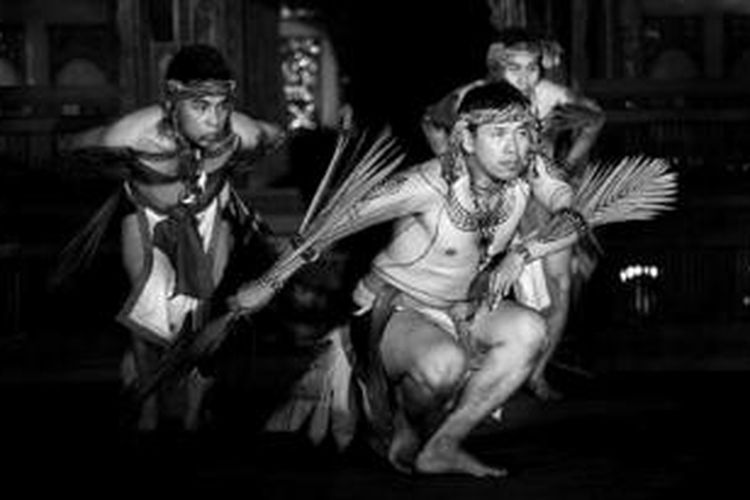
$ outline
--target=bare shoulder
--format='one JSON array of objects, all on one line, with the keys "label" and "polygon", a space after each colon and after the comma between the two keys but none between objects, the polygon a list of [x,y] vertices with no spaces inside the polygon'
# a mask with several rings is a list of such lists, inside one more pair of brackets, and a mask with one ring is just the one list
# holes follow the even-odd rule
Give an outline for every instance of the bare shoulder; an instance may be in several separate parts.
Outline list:
[{"label": "bare shoulder", "polygon": [[434,180],[442,179],[442,164],[438,158],[432,158],[432,159],[416,164],[409,169],[416,175],[418,175],[426,179],[436,179]]},{"label": "bare shoulder", "polygon": [[438,190],[436,188],[440,180],[439,172],[435,168],[437,161],[434,162],[430,161],[409,166],[390,175],[375,191],[376,195],[391,194],[397,191],[407,193],[411,196],[417,198],[428,198],[435,194]]},{"label": "bare shoulder", "polygon": [[455,97],[455,106],[457,110],[467,93],[477,87],[487,84],[489,80],[483,79],[477,79],[466,83],[455,89],[452,93]]},{"label": "bare shoulder", "polygon": [[575,99],[575,93],[567,86],[559,84],[547,79],[541,79],[537,84],[535,88],[535,93],[538,100],[553,106],[557,104],[563,104],[573,102]]},{"label": "bare shoulder", "polygon": [[537,94],[542,96],[550,102],[554,104],[572,104],[587,107],[593,110],[599,110],[600,108],[596,102],[591,98],[578,91],[570,87],[563,85],[545,79],[538,82]]},{"label": "bare shoulder", "polygon": [[232,130],[241,138],[242,149],[250,149],[254,148],[265,141],[274,141],[283,133],[282,129],[277,125],[254,118],[244,113],[235,111],[231,117],[231,124]]},{"label": "bare shoulder", "polygon": [[[459,106],[461,101],[467,92],[475,87],[487,82],[483,79],[478,79],[460,85],[452,89],[438,100],[427,107],[424,115],[428,118],[441,118],[438,116],[432,116],[442,114],[455,114]],[[450,124],[452,125],[453,117]]]},{"label": "bare shoulder", "polygon": [[413,183],[421,185],[426,194],[440,197],[447,193],[448,187],[443,170],[443,166],[441,162],[437,157],[430,160],[416,165],[407,170],[407,174],[413,178]]},{"label": "bare shoulder", "polygon": [[162,107],[158,105],[153,105],[136,110],[121,117],[111,124],[103,129],[101,136],[102,145],[108,147],[128,147],[145,150],[151,149],[157,140],[158,125],[164,117]]}]

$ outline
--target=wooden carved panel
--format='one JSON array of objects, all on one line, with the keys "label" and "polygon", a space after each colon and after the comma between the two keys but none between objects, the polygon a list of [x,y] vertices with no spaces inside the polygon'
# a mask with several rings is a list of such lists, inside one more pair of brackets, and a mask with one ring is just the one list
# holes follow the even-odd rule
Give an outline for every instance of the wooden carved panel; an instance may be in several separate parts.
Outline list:
[{"label": "wooden carved panel", "polygon": [[724,40],[723,44],[724,64],[726,71],[726,76],[746,79],[750,78],[750,15],[730,14],[724,15]]},{"label": "wooden carved panel", "polygon": [[82,25],[62,24],[48,26],[49,41],[49,72],[52,82],[61,69],[71,61],[76,59],[89,61],[103,72],[109,84],[117,84],[119,80],[119,48],[116,35],[110,25]]},{"label": "wooden carved panel", "polygon": [[[24,46],[25,42],[23,26],[18,24],[4,24],[0,23],[0,60],[4,60],[11,67],[7,69],[15,73],[13,80],[18,79],[22,85],[26,71],[25,67]],[[9,84],[11,79],[9,74],[8,76]]]},{"label": "wooden carved panel", "polygon": [[[705,60],[704,27],[705,19],[701,16],[644,17],[641,32],[643,53],[643,76],[647,76],[660,69],[655,66],[665,63],[674,65],[666,70],[674,70],[677,77],[681,76],[680,72],[689,72],[691,70],[685,66],[692,64],[696,74],[690,78],[705,75]],[[667,57],[672,57],[672,61],[664,61]]]}]

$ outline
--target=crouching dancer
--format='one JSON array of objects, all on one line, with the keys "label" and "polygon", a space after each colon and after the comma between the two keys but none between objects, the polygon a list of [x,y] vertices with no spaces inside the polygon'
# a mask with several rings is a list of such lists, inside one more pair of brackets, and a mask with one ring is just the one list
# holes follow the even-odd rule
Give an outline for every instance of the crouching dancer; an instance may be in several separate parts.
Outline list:
[{"label": "crouching dancer", "polygon": [[[354,361],[352,390],[361,391],[359,399],[368,424],[369,442],[399,470],[426,473],[464,473],[476,476],[503,476],[504,470],[481,462],[462,448],[463,439],[486,417],[503,404],[527,380],[545,344],[545,320],[535,311],[508,299],[509,292],[522,276],[525,264],[575,243],[579,218],[568,208],[573,190],[530,151],[534,138],[534,121],[527,98],[505,81],[480,85],[470,90],[462,101],[458,120],[451,133],[450,153],[398,173],[372,191],[350,217],[377,222],[390,219],[396,221],[392,240],[374,260],[370,272],[358,283],[353,297],[359,307],[344,338],[344,347],[352,347]],[[547,241],[518,239],[518,225],[531,196],[559,215],[566,229]],[[287,430],[303,420],[280,409],[268,425],[270,429]],[[239,306],[253,307],[259,291],[249,286],[235,296]],[[335,405],[340,397],[317,397],[321,404]],[[334,431],[348,428],[337,423],[341,415],[330,416]]]}]

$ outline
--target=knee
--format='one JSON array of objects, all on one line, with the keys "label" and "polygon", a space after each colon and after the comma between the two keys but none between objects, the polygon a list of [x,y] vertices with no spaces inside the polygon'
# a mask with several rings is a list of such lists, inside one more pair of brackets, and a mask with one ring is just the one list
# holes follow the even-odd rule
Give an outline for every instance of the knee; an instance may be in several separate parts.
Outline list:
[{"label": "knee", "polygon": [[432,391],[438,393],[451,390],[462,380],[467,366],[466,354],[456,345],[445,343],[431,349],[419,360],[417,368],[418,376]]},{"label": "knee", "polygon": [[553,292],[551,297],[553,306],[566,311],[569,300],[571,289],[571,279],[570,274],[562,274],[564,275],[559,275],[552,278],[552,282],[551,291]]},{"label": "knee", "polygon": [[546,269],[546,273],[553,286],[559,291],[566,294],[570,289],[572,269],[571,265],[569,264],[569,260],[566,260],[564,265],[558,262],[554,265],[548,265]]},{"label": "knee", "polygon": [[563,293],[568,293],[570,289],[571,285],[571,272],[566,272],[555,276],[553,278],[556,282],[558,289]]},{"label": "knee", "polygon": [[513,331],[514,333],[509,340],[518,351],[530,357],[534,356],[543,349],[546,342],[547,334],[547,327],[546,322],[542,316],[534,311],[519,311],[514,320]]}]

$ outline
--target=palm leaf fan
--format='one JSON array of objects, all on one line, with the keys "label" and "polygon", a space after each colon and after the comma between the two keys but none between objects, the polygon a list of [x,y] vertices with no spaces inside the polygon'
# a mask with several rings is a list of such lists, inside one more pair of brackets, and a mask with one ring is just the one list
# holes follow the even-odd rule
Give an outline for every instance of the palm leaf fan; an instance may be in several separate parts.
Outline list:
[{"label": "palm leaf fan", "polygon": [[[365,199],[368,194],[388,177],[401,163],[405,155],[398,146],[389,129],[385,129],[375,139],[370,147],[358,158],[362,145],[362,138],[356,147],[353,158],[347,159],[345,154],[338,155],[345,171],[340,177],[340,185],[328,189],[328,199],[317,204],[323,205],[314,213],[309,212],[295,238],[297,244],[289,246],[278,261],[263,278],[282,283],[307,262],[309,254],[324,250],[343,238],[373,223],[370,219],[364,222],[348,216],[358,203]],[[339,165],[333,164],[330,168],[334,169]]]},{"label": "palm leaf fan", "polygon": [[[339,135],[334,153],[323,178],[292,242],[287,245],[280,258],[260,279],[278,283],[284,282],[310,260],[309,255],[326,249],[336,242],[362,228],[365,224],[347,217],[351,210],[392,173],[401,163],[405,154],[397,144],[390,130],[386,128],[378,134],[367,149],[368,135],[364,132],[356,139],[353,129],[345,129]],[[232,330],[235,323],[245,312],[236,308],[212,320],[188,342],[171,349],[163,358],[151,377],[143,381],[136,392],[135,399],[142,402],[159,386],[164,379],[193,366],[196,361],[206,354],[215,350]]]},{"label": "palm leaf fan", "polygon": [[[660,214],[674,208],[678,191],[677,174],[671,171],[668,162],[664,159],[641,156],[623,158],[614,162],[595,163],[585,171],[574,196],[571,208],[581,214],[591,229],[602,225],[621,222],[651,220]],[[535,234],[539,239],[547,239],[559,237],[570,231],[565,222],[559,218],[554,218]]]}]

